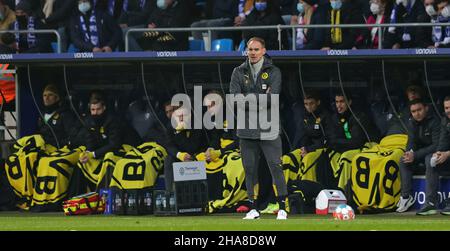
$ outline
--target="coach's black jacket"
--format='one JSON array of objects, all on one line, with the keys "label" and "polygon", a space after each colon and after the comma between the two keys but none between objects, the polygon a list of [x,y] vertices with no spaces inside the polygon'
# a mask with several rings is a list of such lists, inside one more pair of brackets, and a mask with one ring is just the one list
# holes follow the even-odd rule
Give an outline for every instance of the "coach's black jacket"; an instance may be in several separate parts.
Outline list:
[{"label": "coach's black jacket", "polygon": [[450,119],[446,116],[442,119],[441,124],[441,128],[439,142],[437,150],[440,151],[446,151],[450,150]]},{"label": "coach's black jacket", "polygon": [[[56,147],[62,147],[66,145],[70,145],[76,136],[79,129],[79,123],[72,112],[65,106],[55,107],[54,113],[46,123],[45,123],[43,118],[39,118],[38,121],[37,133],[41,135],[46,143]],[[46,112],[50,114],[54,111],[49,110],[51,111]]]},{"label": "coach's black jacket", "polygon": [[307,152],[311,152],[326,146],[328,135],[332,130],[332,123],[331,116],[328,111],[323,109],[319,106],[314,115],[311,113],[306,113],[304,121],[305,134],[301,141],[301,147],[305,147]]},{"label": "coach's black jacket", "polygon": [[121,146],[123,142],[123,133],[121,123],[119,119],[111,114],[105,114],[103,119],[96,121],[91,115],[87,115],[85,119],[85,126],[83,136],[87,150],[95,153],[95,158],[99,159],[103,158],[106,153],[118,150]]},{"label": "coach's black jacket", "polygon": [[[354,117],[348,109],[345,113],[341,114],[335,114],[333,117],[333,131],[330,135],[330,140],[329,144],[330,148],[338,152],[343,152],[354,149],[361,148],[368,140],[368,139],[363,129],[360,125],[355,118],[356,116],[366,131],[369,137],[371,142],[378,142],[379,138],[379,132],[364,113],[360,112],[356,112]],[[344,126],[347,121],[348,123],[348,129],[351,135],[351,139],[347,139],[345,135]]]},{"label": "coach's black jacket", "polygon": [[206,150],[206,144],[207,140],[205,138],[205,134],[203,130],[197,130],[189,129],[178,131],[174,129],[170,128],[167,132],[168,142],[164,147],[165,147],[169,155],[176,157],[178,152],[184,152],[188,153],[192,156]]},{"label": "coach's black jacket", "polygon": [[408,141],[406,150],[408,151],[412,149],[414,152],[414,157],[415,161],[424,159],[427,154],[433,153],[437,150],[440,134],[441,124],[438,118],[430,113],[421,121],[417,122],[411,117],[408,124]]}]

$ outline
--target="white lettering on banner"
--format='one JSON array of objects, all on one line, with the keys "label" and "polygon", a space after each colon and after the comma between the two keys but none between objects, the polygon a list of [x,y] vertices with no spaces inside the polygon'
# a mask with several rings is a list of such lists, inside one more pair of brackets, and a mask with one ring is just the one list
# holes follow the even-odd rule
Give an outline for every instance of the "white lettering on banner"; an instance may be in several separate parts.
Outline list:
[{"label": "white lettering on banner", "polygon": [[418,204],[419,203],[421,205],[425,203],[426,195],[425,197],[425,192],[421,191],[417,192],[416,192],[414,196]]},{"label": "white lettering on banner", "polygon": [[177,57],[177,52],[173,51],[161,51],[157,52],[157,57]]},{"label": "white lettering on banner", "polygon": [[242,54],[242,56],[246,56],[244,57],[248,56],[248,55],[247,51],[243,51]]},{"label": "white lettering on banner", "polygon": [[416,49],[415,52],[416,55],[426,55],[437,54],[437,50],[435,49]]},{"label": "white lettering on banner", "polygon": [[348,55],[348,50],[328,50],[327,53],[328,56],[339,56],[346,55],[344,56]]},{"label": "white lettering on banner", "polygon": [[94,58],[94,54],[91,52],[85,52],[81,53],[74,53],[74,58]]},{"label": "white lettering on banner", "polygon": [[0,54],[0,59],[5,59],[3,60],[8,59],[13,59],[13,55],[11,54]]}]

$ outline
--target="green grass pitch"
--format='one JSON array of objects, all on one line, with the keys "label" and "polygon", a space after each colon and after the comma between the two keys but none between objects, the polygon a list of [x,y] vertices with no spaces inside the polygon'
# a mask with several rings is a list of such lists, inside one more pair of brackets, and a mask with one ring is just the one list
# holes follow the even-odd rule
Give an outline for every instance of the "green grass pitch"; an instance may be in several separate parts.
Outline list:
[{"label": "green grass pitch", "polygon": [[201,216],[177,216],[173,217],[163,216],[126,216],[104,215],[74,216],[65,216],[61,213],[4,212],[0,212],[0,231],[10,230],[17,231],[27,230],[31,231],[52,230],[72,231],[119,230],[130,230],[137,231],[141,230],[160,231],[206,231],[210,230],[221,231],[258,231],[325,230],[372,230],[376,231],[387,230],[416,230],[420,231],[427,230],[450,230],[450,216],[437,215],[431,216],[417,216],[412,213],[401,214],[393,213],[370,215],[356,215],[356,219],[352,221],[335,221],[331,215],[324,216],[314,215],[290,215],[288,221],[275,221],[275,215],[262,215],[262,219],[254,220],[242,220],[243,214],[217,214]]}]

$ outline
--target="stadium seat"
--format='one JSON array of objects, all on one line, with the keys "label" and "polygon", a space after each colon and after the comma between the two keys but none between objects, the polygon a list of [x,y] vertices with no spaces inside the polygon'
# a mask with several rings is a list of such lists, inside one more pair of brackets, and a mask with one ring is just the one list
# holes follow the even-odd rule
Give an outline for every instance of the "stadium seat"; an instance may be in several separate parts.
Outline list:
[{"label": "stadium seat", "polygon": [[205,44],[203,40],[197,40],[193,39],[195,40],[189,40],[189,51],[204,51],[205,49]]},{"label": "stadium seat", "polygon": [[53,50],[53,52],[57,53],[57,43],[56,42],[52,42],[51,45],[51,46]]},{"label": "stadium seat", "polygon": [[216,39],[218,40],[213,40],[211,46],[211,51],[232,51],[234,50],[233,41],[232,39]]},{"label": "stadium seat", "polygon": [[245,51],[246,47],[246,44],[244,39],[242,40],[241,41],[239,45],[238,50],[238,51],[242,52]]},{"label": "stadium seat", "polygon": [[69,46],[67,52],[70,53],[75,53],[80,51],[72,44],[69,44]]}]

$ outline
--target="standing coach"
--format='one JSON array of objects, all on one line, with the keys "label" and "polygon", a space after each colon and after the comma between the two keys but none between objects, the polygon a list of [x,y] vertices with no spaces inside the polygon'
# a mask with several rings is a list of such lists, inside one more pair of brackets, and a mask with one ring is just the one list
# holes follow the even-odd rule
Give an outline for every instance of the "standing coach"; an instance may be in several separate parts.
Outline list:
[{"label": "standing coach", "polygon": [[[262,151],[266,159],[272,178],[280,210],[278,211],[277,218],[283,220],[287,219],[287,214],[285,210],[285,199],[287,195],[287,190],[281,166],[282,146],[280,135],[279,126],[274,130],[272,126],[268,132],[261,129],[261,123],[257,123],[255,127],[246,126],[256,123],[252,118],[253,115],[262,116],[266,115],[270,117],[271,109],[271,104],[248,104],[245,116],[245,128],[237,127],[237,135],[240,140],[240,147],[244,169],[246,177],[246,187],[251,209],[243,219],[258,219],[260,215],[257,202],[258,190],[258,170],[260,155]],[[267,100],[273,99],[273,95],[266,94],[274,94],[278,95],[281,91],[281,74],[280,69],[273,65],[271,60],[266,56],[265,41],[257,37],[252,37],[247,43],[247,47],[248,59],[241,65],[235,68],[232,74],[230,86],[230,93],[235,95],[240,94],[241,98],[248,100],[253,94],[258,101],[261,98],[259,94],[264,94],[268,96]],[[237,121],[237,125],[242,124],[242,121]],[[239,101],[238,95],[235,99]],[[277,109],[276,113],[280,113]]]}]

